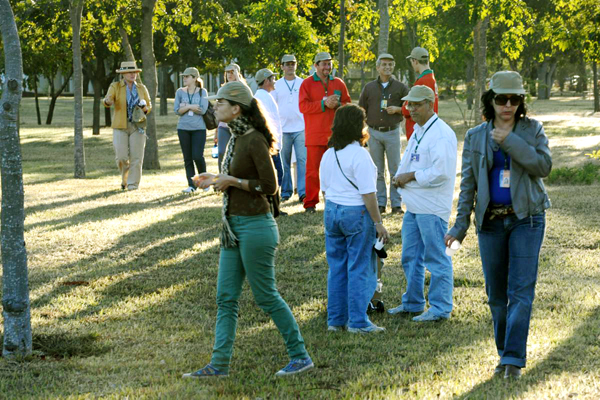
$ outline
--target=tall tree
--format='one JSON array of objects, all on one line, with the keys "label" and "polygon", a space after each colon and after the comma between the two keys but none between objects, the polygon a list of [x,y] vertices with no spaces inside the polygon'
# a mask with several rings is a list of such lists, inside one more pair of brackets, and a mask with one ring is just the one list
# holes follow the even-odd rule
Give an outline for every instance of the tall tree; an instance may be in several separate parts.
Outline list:
[{"label": "tall tree", "polygon": [[340,0],[340,32],[338,46],[338,75],[342,80],[344,76],[345,56],[344,48],[345,40],[346,19],[345,6],[345,0]]},{"label": "tall tree", "polygon": [[21,98],[23,77],[22,54],[16,23],[9,0],[0,0],[0,30],[4,44],[5,66],[5,76],[0,107],[1,175],[2,198],[1,203],[1,248],[3,269],[2,298],[4,324],[3,357],[7,359],[22,359],[32,354],[32,341],[27,263],[27,256],[24,238],[24,198],[21,155],[19,136],[18,113]]},{"label": "tall tree", "polygon": [[386,53],[388,52],[389,32],[390,24],[389,11],[389,7],[388,0],[379,0],[379,14],[380,18],[379,31],[378,54]]},{"label": "tall tree", "polygon": [[[474,97],[475,95],[475,113],[479,112],[481,96],[486,89],[487,67],[487,32],[489,25],[489,14],[479,19],[476,24],[473,31],[473,43],[475,82]],[[480,119],[476,118],[476,122]]]},{"label": "tall tree", "polygon": [[81,47],[80,36],[82,12],[85,0],[70,0],[69,9],[70,17],[73,33],[72,37],[73,65],[73,72],[74,86],[73,90],[74,96],[74,178],[82,179],[86,177],[85,167],[85,155],[83,135],[83,113],[82,66]]}]

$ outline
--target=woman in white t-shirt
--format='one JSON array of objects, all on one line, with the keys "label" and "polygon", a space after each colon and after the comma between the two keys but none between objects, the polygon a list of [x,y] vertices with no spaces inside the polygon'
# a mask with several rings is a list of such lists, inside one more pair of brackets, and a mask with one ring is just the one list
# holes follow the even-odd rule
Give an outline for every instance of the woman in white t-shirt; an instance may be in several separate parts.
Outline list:
[{"label": "woman in white t-shirt", "polygon": [[376,260],[373,249],[375,239],[381,237],[385,243],[389,238],[389,234],[383,225],[376,197],[377,169],[368,152],[363,146],[368,139],[365,122],[365,111],[352,103],[339,108],[336,112],[328,145],[330,148],[325,152],[320,165],[320,184],[326,198],[325,212],[324,216],[326,253],[329,266],[328,279],[328,330],[337,331],[346,328],[353,333],[375,333],[385,330],[371,322],[367,315],[367,308],[376,287]]}]

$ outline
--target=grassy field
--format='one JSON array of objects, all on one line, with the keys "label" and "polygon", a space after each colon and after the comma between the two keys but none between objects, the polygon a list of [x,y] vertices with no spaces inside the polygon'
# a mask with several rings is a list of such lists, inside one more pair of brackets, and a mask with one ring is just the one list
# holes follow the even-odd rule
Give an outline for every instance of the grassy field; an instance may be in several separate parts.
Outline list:
[{"label": "grassy field", "polygon": [[[326,332],[326,265],[321,203],[316,214],[306,215],[297,200],[284,204],[289,216],[278,220],[281,238],[277,260],[278,287],[297,319],[317,369],[294,379],[277,379],[272,375],[288,362],[283,343],[271,320],[258,309],[246,284],[241,300],[239,325],[230,378],[213,382],[182,381],[181,374],[203,366],[209,361],[214,337],[216,281],[219,248],[217,236],[222,197],[212,193],[185,195],[180,191],[187,186],[175,128],[176,116],[158,117],[161,171],[145,171],[138,191],[122,192],[112,149],[112,130],[107,128],[94,137],[89,126],[84,130],[88,179],[73,180],[72,99],[59,99],[54,126],[36,126],[32,99],[23,100],[21,134],[25,188],[26,240],[29,259],[34,358],[21,364],[0,359],[0,398],[119,399],[289,398],[452,399],[600,399],[600,185],[548,185],[553,207],[549,210],[528,348],[528,365],[518,383],[491,378],[497,361],[490,314],[486,301],[475,233],[472,229],[455,258],[455,309],[450,320],[433,324],[417,324],[404,317],[374,315],[373,322],[388,329],[383,335],[366,336]],[[531,104],[531,113],[544,123],[551,142],[555,167],[580,167],[590,161],[584,154],[600,147],[600,117],[591,115],[592,101],[575,98],[558,98]],[[398,305],[405,285],[400,259],[401,217],[385,215],[385,224],[393,238],[384,272],[384,300],[388,306]],[[452,101],[440,103],[441,117],[452,124],[461,144],[466,130]],[[205,155],[211,172],[218,169],[207,144]],[[91,124],[91,98],[86,101],[85,123]]]}]

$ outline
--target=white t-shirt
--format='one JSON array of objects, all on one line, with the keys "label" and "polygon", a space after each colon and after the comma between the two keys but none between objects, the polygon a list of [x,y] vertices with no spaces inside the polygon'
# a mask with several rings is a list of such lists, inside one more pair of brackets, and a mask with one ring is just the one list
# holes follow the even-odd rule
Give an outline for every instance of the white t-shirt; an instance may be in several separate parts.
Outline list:
[{"label": "white t-shirt", "polygon": [[[326,199],[340,205],[351,206],[356,206],[365,205],[361,195],[376,192],[377,169],[368,151],[355,141],[341,150],[337,151],[337,155],[343,174],[336,160],[336,155],[333,148],[329,148],[323,155],[320,166],[320,184],[321,190],[325,193]],[[348,179],[358,187],[358,191],[348,180]]]},{"label": "white t-shirt", "polygon": [[268,118],[271,126],[275,131],[271,133],[273,133],[277,142],[275,146],[276,149],[281,149],[282,135],[281,124],[279,116],[279,112],[278,107],[273,97],[265,89],[259,88],[255,94],[254,97],[261,102],[263,108],[266,112],[265,118]]},{"label": "white t-shirt", "polygon": [[293,80],[289,81],[284,78],[281,78],[275,82],[275,90],[271,93],[275,99],[279,108],[279,113],[282,127],[282,131],[286,133],[297,132],[305,130],[305,126],[303,114],[299,110],[299,89],[303,81],[302,78],[297,77]]},{"label": "white t-shirt", "polygon": [[398,189],[409,212],[416,214],[435,214],[448,223],[451,212],[456,174],[457,156],[457,140],[454,131],[435,114],[421,127],[416,123],[396,175],[408,172],[415,172],[415,180]]}]

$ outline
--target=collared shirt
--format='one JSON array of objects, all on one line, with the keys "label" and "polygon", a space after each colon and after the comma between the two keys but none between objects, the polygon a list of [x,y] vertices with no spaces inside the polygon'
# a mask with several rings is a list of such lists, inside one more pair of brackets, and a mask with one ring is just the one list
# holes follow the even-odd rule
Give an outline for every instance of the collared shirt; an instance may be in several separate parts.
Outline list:
[{"label": "collared shirt", "polygon": [[280,119],[283,133],[288,133],[304,131],[305,127],[304,122],[304,118],[299,109],[299,96],[300,86],[302,85],[303,79],[298,77],[290,81],[283,77],[275,82],[275,90],[271,94],[274,98],[278,106]]},{"label": "collared shirt", "polygon": [[403,188],[399,189],[408,211],[417,214],[434,214],[448,222],[451,213],[456,173],[457,155],[457,142],[455,132],[435,114],[422,127],[416,123],[413,134],[409,140],[399,168],[396,175],[415,171],[415,180],[408,183]]},{"label": "collared shirt", "polygon": [[393,106],[402,107],[403,102],[401,99],[407,95],[409,91],[406,85],[392,77],[391,76],[386,87],[384,87],[379,76],[377,79],[366,84],[361,93],[358,104],[366,110],[367,118],[367,124],[372,127],[389,127],[397,125],[404,119],[401,112],[392,114],[388,114],[384,107]]},{"label": "collared shirt", "polygon": [[280,120],[278,107],[274,99],[269,92],[264,89],[259,88],[255,94],[254,97],[261,102],[266,112],[265,117],[269,119],[270,125],[274,131],[272,132],[275,137],[276,141],[276,147],[279,151],[282,140],[282,133],[281,124]]},{"label": "collared shirt", "polygon": [[[174,111],[179,117],[177,129],[194,131],[197,130],[206,129],[206,127],[203,116],[208,108],[207,90],[203,88],[196,92],[190,95],[187,88],[183,87],[178,89],[175,96],[174,105]],[[189,111],[182,115],[179,114],[179,110],[182,105],[189,105],[192,104],[196,104],[200,105],[200,115]]]}]

